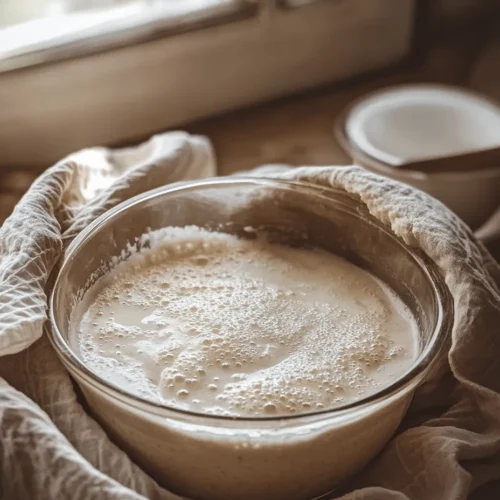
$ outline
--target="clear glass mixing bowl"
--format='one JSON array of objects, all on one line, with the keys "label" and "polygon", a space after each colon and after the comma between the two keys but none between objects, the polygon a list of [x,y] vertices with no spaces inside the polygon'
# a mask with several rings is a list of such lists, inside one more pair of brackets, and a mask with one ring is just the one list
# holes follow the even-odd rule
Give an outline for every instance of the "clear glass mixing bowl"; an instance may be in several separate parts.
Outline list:
[{"label": "clear glass mixing bowl", "polygon": [[[416,389],[430,373],[448,337],[453,318],[453,308],[447,288],[438,270],[421,252],[407,245],[371,215],[358,199],[339,190],[322,188],[307,184],[253,178],[220,178],[164,187],[148,192],[123,203],[98,218],[73,241],[62,260],[50,300],[51,340],[60,358],[80,387],[91,411],[115,441],[141,466],[167,488],[192,498],[207,500],[269,499],[306,500],[328,492],[364,467],[384,446],[400,424]],[[202,414],[178,409],[142,399],[96,376],[73,351],[69,339],[71,313],[87,289],[110,268],[112,257],[126,258],[124,251],[129,244],[140,246],[139,237],[149,230],[185,225],[195,225],[248,237],[248,226],[266,232],[274,241],[295,245],[309,244],[331,251],[366,269],[392,287],[414,314],[420,329],[419,355],[407,373],[374,395],[341,407],[286,417],[235,418]]]}]

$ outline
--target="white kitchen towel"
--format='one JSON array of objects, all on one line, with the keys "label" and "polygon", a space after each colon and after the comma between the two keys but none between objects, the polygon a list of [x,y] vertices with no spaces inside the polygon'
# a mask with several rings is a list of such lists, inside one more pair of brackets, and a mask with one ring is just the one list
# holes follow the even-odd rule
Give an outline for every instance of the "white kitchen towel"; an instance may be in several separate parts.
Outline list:
[{"label": "white kitchen towel", "polygon": [[[47,277],[69,241],[99,214],[131,196],[167,183],[215,175],[215,162],[208,140],[179,133],[159,135],[139,147],[115,151],[101,148],[77,152],[44,173],[35,183],[0,230],[0,430],[0,480],[2,499],[170,499],[179,498],[158,486],[106,437],[104,432],[79,403],[71,381],[42,332],[46,314]],[[446,376],[435,381],[423,399],[418,393],[400,430],[377,459],[339,494],[346,500],[444,500],[466,499],[472,491],[481,499],[496,498],[493,480],[500,480],[500,268],[462,222],[437,201],[416,190],[354,167],[304,167],[292,169],[260,168],[255,174],[309,182],[343,189],[358,196],[375,216],[411,245],[419,247],[441,268],[455,303],[455,316],[451,346],[442,361],[448,369]],[[490,497],[483,485],[493,484]]]}]

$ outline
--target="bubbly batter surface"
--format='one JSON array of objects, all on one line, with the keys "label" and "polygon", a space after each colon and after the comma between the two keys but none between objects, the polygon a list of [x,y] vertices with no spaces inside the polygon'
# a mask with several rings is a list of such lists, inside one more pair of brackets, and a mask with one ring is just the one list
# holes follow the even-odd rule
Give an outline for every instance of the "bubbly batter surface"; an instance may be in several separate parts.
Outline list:
[{"label": "bubbly batter surface", "polygon": [[195,227],[164,229],[150,234],[151,248],[136,254],[119,264],[88,291],[72,317],[72,341],[81,358],[96,374],[128,391],[155,401],[203,413],[242,416],[259,416],[303,413],[333,407],[360,399],[389,384],[408,370],[417,353],[417,326],[415,320],[397,296],[384,284],[365,271],[332,254],[319,250],[293,248],[265,242],[261,239],[247,240],[223,233],[211,232]]}]

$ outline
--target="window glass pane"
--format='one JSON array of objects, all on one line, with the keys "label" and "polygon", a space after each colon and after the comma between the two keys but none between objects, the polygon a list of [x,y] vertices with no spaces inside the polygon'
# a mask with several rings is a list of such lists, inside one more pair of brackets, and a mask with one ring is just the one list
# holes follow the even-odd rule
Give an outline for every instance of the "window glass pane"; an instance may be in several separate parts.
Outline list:
[{"label": "window glass pane", "polygon": [[[1,0],[0,5],[0,70],[10,67],[6,63],[9,59],[13,65],[28,65],[40,59],[66,57],[122,44],[171,31],[204,25],[209,21],[228,18],[239,12],[247,12],[251,4],[246,0]],[[14,59],[28,55],[36,55],[35,59],[20,61]],[[57,51],[62,47],[70,47],[72,51]]]}]

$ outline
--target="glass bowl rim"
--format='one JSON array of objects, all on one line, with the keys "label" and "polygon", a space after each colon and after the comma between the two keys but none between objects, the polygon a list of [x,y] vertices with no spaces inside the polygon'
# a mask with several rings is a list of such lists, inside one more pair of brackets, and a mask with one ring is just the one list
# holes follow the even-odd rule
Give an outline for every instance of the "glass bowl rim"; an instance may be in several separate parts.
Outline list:
[{"label": "glass bowl rim", "polygon": [[[259,422],[296,421],[312,417],[331,416],[340,416],[352,411],[367,408],[403,392],[409,387],[417,384],[431,368],[450,334],[453,321],[453,302],[449,291],[436,265],[422,250],[410,247],[389,230],[387,226],[370,214],[371,219],[363,221],[375,225],[409,254],[425,274],[434,291],[434,297],[438,310],[437,319],[430,339],[409,370],[382,389],[364,398],[336,407],[288,415],[248,417],[216,415],[182,409],[159,402],[155,402],[134,394],[100,377],[88,368],[82,360],[75,354],[59,329],[55,314],[57,296],[64,276],[82,244],[109,222],[118,217],[131,208],[165,195],[176,195],[177,193],[230,185],[252,185],[256,187],[272,187],[280,189],[295,189],[304,190],[315,196],[327,199],[331,202],[336,200],[331,195],[335,193],[360,204],[360,198],[337,188],[319,186],[308,182],[246,176],[235,176],[180,182],[156,188],[140,194],[122,202],[99,216],[74,238],[60,258],[54,269],[53,285],[48,300],[50,324],[47,329],[49,339],[58,356],[71,374],[75,372],[100,392],[104,392],[113,398],[140,411],[146,411],[160,417],[172,418],[176,416],[216,422],[238,422],[250,424]],[[362,218],[359,213],[351,212],[352,215]]]}]

